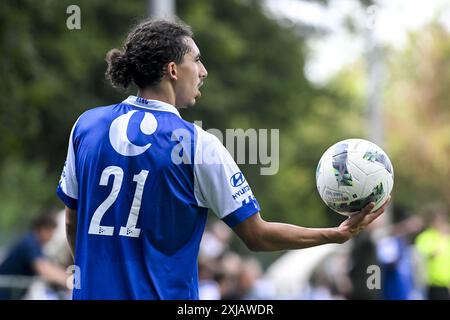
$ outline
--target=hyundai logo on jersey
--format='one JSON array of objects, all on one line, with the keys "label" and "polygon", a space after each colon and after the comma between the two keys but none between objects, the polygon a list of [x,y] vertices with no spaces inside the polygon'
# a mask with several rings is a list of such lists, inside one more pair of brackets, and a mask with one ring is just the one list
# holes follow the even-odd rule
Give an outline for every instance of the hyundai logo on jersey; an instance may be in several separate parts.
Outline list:
[{"label": "hyundai logo on jersey", "polygon": [[231,177],[230,182],[233,187],[238,187],[244,183],[245,181],[245,179],[242,173],[243,172],[237,172]]}]

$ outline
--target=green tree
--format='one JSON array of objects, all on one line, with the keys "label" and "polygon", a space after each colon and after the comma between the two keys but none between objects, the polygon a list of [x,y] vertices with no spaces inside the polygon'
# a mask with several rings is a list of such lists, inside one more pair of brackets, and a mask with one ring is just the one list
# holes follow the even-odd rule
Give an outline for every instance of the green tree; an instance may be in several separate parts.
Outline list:
[{"label": "green tree", "polygon": [[395,54],[390,61],[390,84],[387,89],[386,100],[386,110],[388,117],[389,148],[391,152],[395,169],[395,189],[396,201],[403,206],[410,209],[416,209],[435,201],[445,202],[450,207],[450,194],[448,190],[448,182],[450,178],[450,169],[448,162],[450,155],[450,90],[450,34],[443,26],[436,23],[432,23],[425,28],[410,35],[407,47],[401,52]]},{"label": "green tree", "polygon": [[117,46],[131,24],[145,12],[145,4],[137,2],[83,1],[75,2],[81,9],[81,30],[69,30],[66,25],[66,21],[69,16],[65,9],[74,2],[62,0],[51,0],[40,2],[29,0],[7,0],[0,3],[0,49],[2,56],[0,63],[0,115],[0,204],[1,218],[0,231],[26,227],[26,223],[40,208],[57,204],[55,189],[64,160],[71,126],[81,112],[88,108],[120,99],[120,94],[109,87],[103,76],[106,64],[103,62],[106,51],[112,47]]},{"label": "green tree", "polygon": [[[261,204],[264,218],[317,226],[334,223],[340,217],[336,214],[331,215],[318,196],[315,185],[315,169],[319,158],[327,147],[355,128],[348,125],[348,116],[354,107],[346,95],[333,88],[327,90],[314,88],[306,79],[303,71],[305,56],[304,40],[294,28],[283,26],[265,14],[260,1],[185,0],[177,3],[179,17],[192,26],[209,72],[199,104],[191,110],[183,110],[183,117],[191,121],[202,120],[204,128],[280,129],[280,165],[278,174],[271,176],[261,176],[258,165],[242,165],[243,170]],[[0,69],[5,76],[0,77],[0,148],[2,152],[0,160],[0,208],[3,216],[0,228],[19,227],[39,206],[59,205],[54,192],[65,157],[70,129],[79,114],[91,107],[110,104],[121,100],[129,93],[113,90],[104,78],[105,67],[104,56],[109,49],[121,46],[128,29],[145,15],[147,2],[80,1],[48,0],[43,3],[29,0],[9,1],[0,3],[0,47],[3,57],[0,63]],[[66,25],[66,8],[73,3],[81,8],[81,30],[69,30]]]}]

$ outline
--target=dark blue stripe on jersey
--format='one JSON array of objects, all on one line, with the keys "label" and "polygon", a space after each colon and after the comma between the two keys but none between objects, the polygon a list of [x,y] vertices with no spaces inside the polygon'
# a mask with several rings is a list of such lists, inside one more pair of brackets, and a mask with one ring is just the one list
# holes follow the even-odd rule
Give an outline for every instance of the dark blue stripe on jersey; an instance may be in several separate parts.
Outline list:
[{"label": "dark blue stripe on jersey", "polygon": [[234,227],[251,216],[260,211],[260,207],[259,204],[256,199],[253,199],[252,201],[247,204],[244,205],[222,219],[230,228]]},{"label": "dark blue stripe on jersey", "polygon": [[66,195],[60,186],[59,184],[56,190],[56,193],[66,206],[72,209],[77,209],[78,202],[77,199],[74,199]]}]

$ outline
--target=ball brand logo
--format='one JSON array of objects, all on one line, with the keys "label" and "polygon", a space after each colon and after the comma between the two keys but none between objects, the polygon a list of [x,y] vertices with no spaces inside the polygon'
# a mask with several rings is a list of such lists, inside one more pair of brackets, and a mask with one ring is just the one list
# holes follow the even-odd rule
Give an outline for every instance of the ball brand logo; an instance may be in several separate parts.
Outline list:
[{"label": "ball brand logo", "polygon": [[376,162],[384,166],[387,171],[392,174],[393,173],[392,166],[389,159],[384,154],[380,153],[375,150],[367,150],[362,158],[371,162]]},{"label": "ball brand logo", "polygon": [[[110,127],[109,134],[110,142],[115,151],[124,156],[136,156],[145,152],[151,145],[151,143],[147,143],[143,145],[138,145],[130,141],[128,134],[138,138],[135,140],[139,140],[140,132],[144,135],[150,135],[154,133],[158,125],[156,118],[151,113],[145,112],[138,112],[137,110],[133,110],[120,116],[113,121]],[[139,125],[132,125],[136,121],[130,121],[134,113],[137,116],[143,113],[144,115]],[[136,135],[136,130],[140,131]]]},{"label": "ball brand logo", "polygon": [[242,173],[243,172],[237,172],[231,177],[230,182],[233,187],[238,187],[244,183],[245,181],[245,179]]},{"label": "ball brand logo", "polygon": [[332,164],[334,169],[335,176],[339,186],[351,186],[353,185],[352,181],[352,177],[347,168],[347,163],[348,153],[347,149],[349,144],[344,143],[338,145],[334,151],[333,160]]}]

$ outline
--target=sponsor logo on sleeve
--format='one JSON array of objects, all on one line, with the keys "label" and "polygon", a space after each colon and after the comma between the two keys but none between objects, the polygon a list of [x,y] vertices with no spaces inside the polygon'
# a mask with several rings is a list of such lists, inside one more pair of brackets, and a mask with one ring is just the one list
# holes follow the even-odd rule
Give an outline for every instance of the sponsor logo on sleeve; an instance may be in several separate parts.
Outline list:
[{"label": "sponsor logo on sleeve", "polygon": [[243,176],[242,172],[237,172],[232,176],[230,180],[230,184],[234,187],[238,187],[242,185],[245,181],[244,174]]}]

